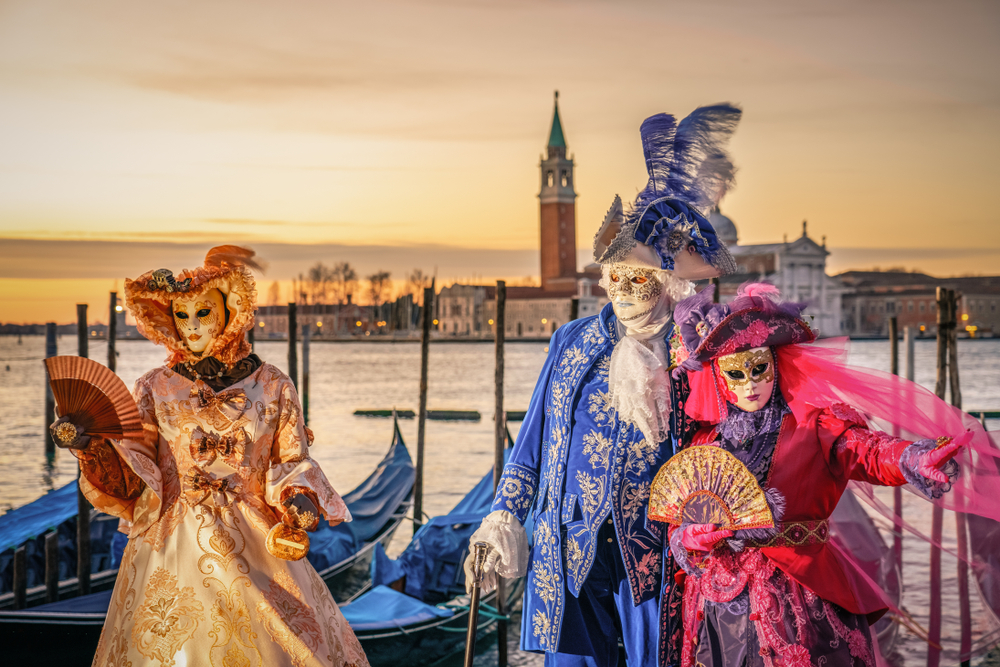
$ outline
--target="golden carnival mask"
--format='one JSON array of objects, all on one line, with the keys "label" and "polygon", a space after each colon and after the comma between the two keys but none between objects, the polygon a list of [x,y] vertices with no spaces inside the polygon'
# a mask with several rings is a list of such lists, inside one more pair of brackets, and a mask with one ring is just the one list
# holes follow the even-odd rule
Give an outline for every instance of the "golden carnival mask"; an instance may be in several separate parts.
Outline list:
[{"label": "golden carnival mask", "polygon": [[716,361],[719,372],[732,396],[727,398],[739,408],[748,412],[754,412],[764,407],[771,398],[775,377],[773,356],[769,347],[762,347],[719,357]]},{"label": "golden carnival mask", "polygon": [[213,289],[203,294],[191,298],[180,297],[173,300],[171,304],[175,326],[180,337],[191,351],[197,354],[203,353],[215,339],[219,337],[226,325],[226,314],[223,295],[219,290]]}]

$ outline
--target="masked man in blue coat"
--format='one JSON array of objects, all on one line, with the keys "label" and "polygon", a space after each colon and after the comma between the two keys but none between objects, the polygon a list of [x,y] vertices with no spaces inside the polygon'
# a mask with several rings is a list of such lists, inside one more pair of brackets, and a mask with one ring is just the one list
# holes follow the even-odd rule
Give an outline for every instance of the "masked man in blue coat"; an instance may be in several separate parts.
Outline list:
[{"label": "masked man in blue coat", "polygon": [[[735,272],[734,259],[720,242],[705,215],[733,182],[733,168],[724,148],[739,119],[740,110],[727,104],[700,108],[679,123],[666,113],[650,117],[639,128],[650,181],[626,213],[617,196],[595,239],[595,259],[603,266],[602,282],[610,301],[600,314],[568,323],[556,331],[514,448],[502,476],[491,511],[470,541],[490,544],[483,587],[487,592],[495,587],[496,576],[527,577],[523,607],[521,648],[546,654],[545,665],[604,667],[617,665],[619,639],[623,642],[629,665],[653,665],[672,661],[672,651],[660,646],[659,607],[673,585],[673,577],[662,575],[669,558],[660,529],[646,520],[650,484],[661,465],[675,452],[681,420],[679,388],[670,378],[672,340],[679,347],[672,320],[673,305],[694,291],[691,280]],[[532,549],[522,526],[530,511],[533,517]],[[471,558],[466,563],[467,581],[471,581]]]}]

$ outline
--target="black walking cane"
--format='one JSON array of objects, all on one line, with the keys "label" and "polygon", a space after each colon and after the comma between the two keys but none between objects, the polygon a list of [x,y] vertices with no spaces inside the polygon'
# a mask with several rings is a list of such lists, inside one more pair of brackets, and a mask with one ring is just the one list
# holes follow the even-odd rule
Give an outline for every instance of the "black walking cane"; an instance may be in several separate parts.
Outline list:
[{"label": "black walking cane", "polygon": [[465,658],[464,667],[472,667],[475,651],[475,646],[477,635],[481,587],[485,562],[489,548],[489,544],[482,542],[477,542],[474,546],[474,552],[475,556],[473,574],[474,578],[470,597],[469,620],[467,631]]}]

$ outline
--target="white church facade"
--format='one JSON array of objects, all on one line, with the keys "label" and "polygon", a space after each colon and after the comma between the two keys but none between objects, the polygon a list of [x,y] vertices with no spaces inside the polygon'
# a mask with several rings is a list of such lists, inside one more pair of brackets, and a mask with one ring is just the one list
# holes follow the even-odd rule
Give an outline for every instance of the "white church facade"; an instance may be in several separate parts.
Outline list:
[{"label": "white church facade", "polygon": [[845,290],[838,279],[826,275],[826,260],[829,253],[825,246],[825,236],[820,244],[808,236],[807,223],[803,222],[802,235],[795,240],[772,244],[740,245],[735,223],[716,209],[709,218],[721,241],[726,244],[735,258],[738,268],[738,274],[721,278],[720,298],[724,302],[730,301],[735,295],[740,284],[749,281],[766,281],[778,287],[786,300],[809,303],[804,313],[822,337],[841,335],[843,330],[842,315],[842,296]]}]

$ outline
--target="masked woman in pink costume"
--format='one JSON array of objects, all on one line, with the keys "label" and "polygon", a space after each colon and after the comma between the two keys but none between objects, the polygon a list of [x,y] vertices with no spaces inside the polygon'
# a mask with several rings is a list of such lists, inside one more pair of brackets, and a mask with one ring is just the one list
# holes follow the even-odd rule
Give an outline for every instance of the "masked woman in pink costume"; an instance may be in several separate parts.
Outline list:
[{"label": "masked woman in pink costume", "polygon": [[149,437],[145,442],[91,438],[81,450],[86,434],[75,445],[81,468],[80,488],[97,509],[119,517],[129,538],[94,662],[99,665],[321,666],[367,666],[365,655],[321,578],[307,560],[283,560],[271,554],[264,544],[270,530],[278,522],[313,531],[322,516],[333,525],[351,519],[348,509],[308,451],[312,435],[305,427],[299,400],[289,376],[252,354],[245,333],[253,327],[256,297],[253,252],[232,245],[210,249],[203,266],[175,277],[164,268],[125,282],[126,303],[144,337],[168,349],[167,365],[149,371],[137,381],[133,393]]},{"label": "masked woman in pink costume", "polygon": [[[869,626],[891,606],[875,584],[830,537],[828,519],[849,482],[908,487],[937,503],[950,496],[968,510],[999,518],[996,463],[998,453],[977,423],[918,386],[893,376],[846,366],[835,347],[814,343],[815,334],[800,316],[803,304],[779,303],[777,289],[767,284],[745,285],[730,305],[713,304],[711,288],[681,302],[674,311],[688,357],[677,372],[686,371],[691,390],[684,411],[699,424],[689,445],[721,448],[734,456],[717,458],[731,463],[734,470],[718,471],[721,480],[749,479],[749,486],[763,491],[770,517],[758,527],[732,531],[711,524],[684,524],[670,528],[670,551],[687,574],[684,581],[682,666],[723,667],[837,665],[875,665],[876,659]],[[665,479],[657,478],[651,491],[650,518],[663,514]],[[723,481],[716,492],[722,499],[745,488]],[[898,438],[884,431],[907,434]]]}]

